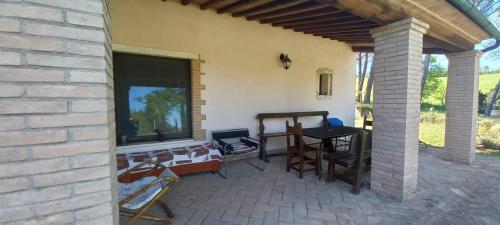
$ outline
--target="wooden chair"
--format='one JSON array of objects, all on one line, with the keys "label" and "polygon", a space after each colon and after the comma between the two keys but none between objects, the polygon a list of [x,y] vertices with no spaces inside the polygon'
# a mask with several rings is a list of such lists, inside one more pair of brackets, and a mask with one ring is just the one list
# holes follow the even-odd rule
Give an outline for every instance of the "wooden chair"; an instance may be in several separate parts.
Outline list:
[{"label": "wooden chair", "polygon": [[[362,182],[362,172],[370,170],[371,164],[371,131],[361,130],[356,139],[356,148],[353,150],[342,151],[324,155],[323,158],[328,161],[328,180],[333,182],[337,177],[342,180],[353,185],[352,193],[359,194],[361,188]],[[348,169],[348,171],[341,174],[336,173],[335,168],[337,164]]]},{"label": "wooden chair", "polygon": [[365,117],[364,115],[363,120],[363,129],[366,129],[367,126],[373,127],[373,120],[368,120],[366,115]]},{"label": "wooden chair", "polygon": [[[126,224],[128,225],[133,223],[138,219],[162,222],[164,224],[171,224],[174,220],[174,216],[166,203],[161,200],[173,184],[180,179],[169,169],[158,162],[150,161],[144,161],[125,172],[118,177],[119,200],[120,216],[130,217]],[[161,217],[148,215],[144,214],[155,204],[157,204],[163,209],[167,216]]]},{"label": "wooden chair", "polygon": [[[297,123],[296,126],[289,126],[289,122],[286,120],[286,128],[287,150],[287,172],[293,169],[299,172],[299,178],[302,180],[305,169],[305,164],[312,166],[315,171],[317,177],[320,173],[320,148],[315,148],[310,145],[306,145],[303,138],[303,134],[302,127],[301,123]],[[306,153],[311,152],[313,156],[306,156]],[[294,140],[294,145],[291,144],[291,136]],[[292,162],[295,158],[298,158],[298,161]]]}]

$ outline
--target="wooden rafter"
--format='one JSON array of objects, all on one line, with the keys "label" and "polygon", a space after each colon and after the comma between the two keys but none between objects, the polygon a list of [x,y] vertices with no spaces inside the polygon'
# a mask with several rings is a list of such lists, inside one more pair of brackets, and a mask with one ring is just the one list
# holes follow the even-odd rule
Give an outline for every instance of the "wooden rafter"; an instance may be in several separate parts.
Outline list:
[{"label": "wooden rafter", "polygon": [[322,16],[319,16],[302,19],[298,19],[289,21],[278,22],[271,24],[274,26],[286,26],[301,25],[326,21],[332,20],[335,19],[350,19],[359,18],[359,17],[349,14],[345,13],[343,14],[330,14]]},{"label": "wooden rafter", "polygon": [[364,22],[357,22],[359,23],[354,23],[341,25],[333,24],[329,26],[325,26],[320,28],[315,28],[299,29],[295,29],[293,30],[303,32],[307,34],[312,34],[320,32],[332,31],[347,30],[351,29],[368,28],[374,28],[378,25],[368,24]]},{"label": "wooden rafter", "polygon": [[200,5],[200,9],[203,10],[205,10],[216,5],[217,4],[222,2],[225,0],[210,0]]},{"label": "wooden rafter", "polygon": [[324,7],[324,6],[318,4],[314,2],[303,2],[305,3],[296,4],[289,7],[282,8],[280,9],[254,15],[247,17],[247,20],[256,20],[268,17],[274,17],[287,15],[295,13],[308,11]]},{"label": "wooden rafter", "polygon": [[222,7],[217,10],[217,13],[222,14],[230,11],[236,9],[242,8],[246,6],[247,5],[253,4],[261,2],[261,0],[238,0],[240,1],[236,1],[233,3],[229,4]]},{"label": "wooden rafter", "polygon": [[322,8],[305,12],[291,14],[289,15],[282,16],[270,18],[260,20],[261,23],[265,24],[270,23],[274,26],[280,26],[275,24],[279,23],[283,23],[295,21],[299,21],[305,19],[319,17],[324,16],[328,16],[328,15],[332,16],[341,12],[340,10],[337,10],[330,7],[326,7],[328,8]]},{"label": "wooden rafter", "polygon": [[341,30],[337,30],[329,31],[317,32],[313,34],[315,35],[325,35],[332,34],[349,33],[370,33],[370,30],[372,29],[366,28],[360,28],[359,29],[355,29]]},{"label": "wooden rafter", "polygon": [[374,24],[370,22],[366,22],[365,20],[357,18],[349,18],[351,19],[345,18],[338,18],[330,20],[318,22],[299,25],[293,26],[284,26],[285,29],[292,29],[296,30],[309,29],[319,29],[325,27],[330,27],[335,25],[356,24],[363,24],[370,25]]},{"label": "wooden rafter", "polygon": [[192,1],[188,0],[181,0],[181,4],[183,5],[187,5]]},{"label": "wooden rafter", "polygon": [[247,9],[233,13],[233,16],[236,17],[249,15],[262,12],[262,11],[271,10],[281,7],[285,4],[291,3],[295,1],[292,0],[275,0],[277,1],[272,1],[258,6]]}]

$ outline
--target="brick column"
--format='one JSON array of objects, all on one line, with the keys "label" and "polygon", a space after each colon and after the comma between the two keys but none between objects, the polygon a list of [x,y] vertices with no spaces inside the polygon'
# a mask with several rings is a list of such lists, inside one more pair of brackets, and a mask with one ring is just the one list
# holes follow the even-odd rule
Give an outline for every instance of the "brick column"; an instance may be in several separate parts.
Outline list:
[{"label": "brick column", "polygon": [[448,69],[448,75],[446,99],[446,121],[445,144],[445,158],[453,161],[457,161],[469,164],[473,161],[475,156],[476,140],[477,117],[478,105],[478,91],[479,63],[481,51],[468,51],[450,54],[447,55],[449,60]]},{"label": "brick column", "polygon": [[417,185],[418,153],[418,135],[420,100],[420,83],[422,75],[422,50],[423,34],[428,30],[428,25],[414,18],[409,18],[372,30],[372,35],[375,39],[374,72],[374,106],[373,110],[374,116],[371,185],[372,190],[377,191],[401,200],[409,198],[416,190]]},{"label": "brick column", "polygon": [[0,224],[118,224],[115,191],[116,180],[112,65],[109,29],[109,12],[106,0],[81,0],[63,1],[41,0],[26,0],[22,1],[0,1],[0,188]]}]

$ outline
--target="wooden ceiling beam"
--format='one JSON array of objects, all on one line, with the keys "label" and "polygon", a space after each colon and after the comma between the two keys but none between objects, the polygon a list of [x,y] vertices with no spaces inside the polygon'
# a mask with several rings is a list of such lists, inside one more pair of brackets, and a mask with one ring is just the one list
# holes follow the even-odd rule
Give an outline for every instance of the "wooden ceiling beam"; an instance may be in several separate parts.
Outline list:
[{"label": "wooden ceiling beam", "polygon": [[192,1],[190,0],[181,0],[181,4],[185,6],[186,5],[187,5]]},{"label": "wooden ceiling beam", "polygon": [[366,29],[363,28],[359,29],[353,29],[345,30],[329,31],[317,32],[313,34],[315,35],[322,35],[335,34],[352,33],[363,33],[370,34],[370,29]]},{"label": "wooden ceiling beam", "polygon": [[222,2],[225,0],[210,0],[200,5],[200,9],[203,10],[205,10],[216,5],[217,4]]},{"label": "wooden ceiling beam", "polygon": [[247,20],[256,20],[269,17],[275,17],[287,15],[295,13],[303,12],[325,7],[324,5],[320,5],[315,2],[311,1],[307,1],[307,2],[296,4],[289,7],[282,8],[277,10],[269,11],[270,12],[261,13],[250,16],[247,17]]},{"label": "wooden ceiling beam", "polygon": [[217,12],[218,14],[222,14],[230,11],[234,9],[242,8],[247,5],[254,4],[261,2],[261,0],[239,0],[224,6],[218,9]]},{"label": "wooden ceiling beam", "polygon": [[283,7],[284,4],[286,4],[294,2],[296,2],[292,0],[275,0],[277,1],[272,1],[258,6],[247,9],[240,11],[236,12],[232,14],[234,17],[245,16],[258,13],[264,11],[273,10],[280,7]]},{"label": "wooden ceiling beam", "polygon": [[274,26],[276,26],[275,23],[280,23],[287,22],[298,21],[309,18],[321,17],[322,16],[333,15],[341,13],[341,11],[336,9],[332,7],[328,7],[326,8],[322,8],[305,12],[296,13],[288,15],[270,18],[266,19],[263,19],[259,22],[265,24],[270,23]]},{"label": "wooden ceiling beam", "polygon": [[374,25],[374,24],[365,20],[361,19],[348,19],[341,18],[337,19],[318,22],[305,24],[293,26],[284,26],[285,29],[295,29],[293,30],[302,29],[313,29],[327,27],[339,25],[350,24],[358,24]]},{"label": "wooden ceiling beam", "polygon": [[356,24],[352,24],[336,25],[334,24],[332,25],[320,28],[316,28],[312,29],[311,28],[307,29],[293,29],[296,31],[305,32],[303,33],[310,34],[318,32],[324,32],[329,31],[333,32],[334,31],[347,30],[354,29],[365,28],[372,29],[378,26],[379,25],[375,25],[363,23],[354,23]]},{"label": "wooden ceiling beam", "polygon": [[360,18],[356,16],[347,13],[341,14],[343,13],[337,13],[339,14],[327,15],[321,16],[308,18],[281,22],[274,23],[271,25],[276,26],[288,26],[301,25],[326,21],[337,19],[347,19]]}]

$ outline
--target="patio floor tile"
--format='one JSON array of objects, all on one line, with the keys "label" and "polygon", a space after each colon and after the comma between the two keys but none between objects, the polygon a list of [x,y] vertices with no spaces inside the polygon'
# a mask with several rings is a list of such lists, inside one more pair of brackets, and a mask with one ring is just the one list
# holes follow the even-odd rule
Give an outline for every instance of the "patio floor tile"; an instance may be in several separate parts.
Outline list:
[{"label": "patio floor tile", "polygon": [[[271,225],[302,224],[306,225],[387,224],[409,225],[414,224],[500,224],[500,191],[500,157],[477,155],[475,163],[469,166],[442,160],[440,150],[420,150],[419,162],[418,192],[414,197],[403,203],[372,192],[369,188],[363,187],[360,195],[351,194],[349,185],[340,181],[333,183],[327,183],[323,180],[319,181],[312,173],[307,173],[302,181],[295,172],[286,173],[284,157],[272,158],[264,172],[255,169],[243,161],[231,162],[228,178],[224,180],[216,174],[199,174],[182,177],[180,182],[164,197],[176,216],[174,224],[185,225],[227,225],[231,224],[252,225]],[[151,214],[162,215],[159,207],[153,207]],[[157,223],[141,221],[137,224],[152,225]]]}]

